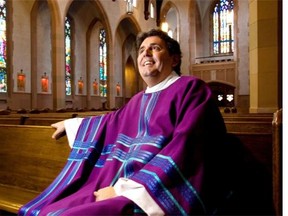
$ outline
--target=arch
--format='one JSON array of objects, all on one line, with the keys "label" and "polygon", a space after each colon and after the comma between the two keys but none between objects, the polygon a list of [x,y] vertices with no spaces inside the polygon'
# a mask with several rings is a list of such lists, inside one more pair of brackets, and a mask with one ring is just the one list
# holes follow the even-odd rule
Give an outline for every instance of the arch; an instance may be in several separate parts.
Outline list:
[{"label": "arch", "polygon": [[[161,19],[160,17],[161,23],[165,21],[169,24],[170,29],[172,30],[173,38],[179,41],[180,29],[179,30],[180,22],[179,15],[179,11],[175,4],[170,1],[168,1],[164,6],[161,11]],[[176,20],[175,18],[176,15]]]},{"label": "arch", "polygon": [[[143,83],[139,77],[137,66],[137,56],[135,44],[136,36],[140,31],[140,27],[136,20],[131,16],[124,15],[117,26],[115,34],[115,43],[114,45],[115,49],[115,53],[118,53],[117,58],[115,58],[115,72],[113,78],[114,82],[113,86],[116,86],[117,82],[120,82],[120,84],[123,88],[121,89],[127,89],[125,88],[133,89],[135,93],[139,91],[143,88]],[[135,75],[136,79],[135,78],[135,83],[127,83],[128,78],[127,77],[129,73],[131,77],[132,70]],[[128,96],[125,91],[123,91],[122,100],[122,104],[126,103],[130,97],[130,93]],[[116,70],[116,68],[121,68],[121,70]],[[119,56],[120,53],[123,56]],[[128,85],[133,85],[132,87]]]},{"label": "arch", "polygon": [[[7,51],[6,53],[7,57],[6,61],[7,77],[7,93],[1,92],[0,97],[0,108],[4,108],[15,109],[20,106],[26,109],[31,109],[31,30],[31,19],[30,15],[32,7],[35,2],[29,1],[16,1],[6,0],[6,7],[7,11],[6,15],[7,27],[6,25],[7,47]],[[17,88],[17,82],[18,74],[20,74],[22,69],[25,77],[24,88]],[[20,19],[16,14],[21,14]]]},{"label": "arch", "polygon": [[[61,66],[65,63],[64,62],[65,57],[60,54],[64,52],[64,42],[63,44],[64,36],[64,29],[63,31],[64,22],[62,19],[58,3],[60,2],[52,0],[47,0],[49,10],[51,19],[51,24],[50,28],[51,32],[50,37],[51,35],[51,80],[50,85],[51,83],[51,88],[52,98],[44,100],[51,106],[55,110],[64,107],[65,101],[64,102],[65,94],[65,88],[61,84],[64,80],[64,76],[65,75],[61,76],[61,72],[65,69]],[[31,11],[31,31],[33,31],[33,25],[35,25],[36,20],[35,18],[37,10],[38,5],[40,1],[35,1]],[[35,89],[37,86],[37,82],[31,85],[34,89],[32,87],[32,92],[31,99],[32,107],[36,107],[38,102],[37,95]],[[32,47],[31,53],[31,57],[32,61],[38,58],[35,51],[35,45],[33,48],[33,43],[35,40],[35,36],[31,35]],[[31,62],[31,77],[37,73],[36,68],[33,62]],[[34,82],[32,78],[31,82]]]},{"label": "arch", "polygon": [[[97,67],[93,69],[96,71],[99,71],[99,69],[96,65],[97,58],[96,57],[97,56],[96,52],[99,42],[98,38],[99,36],[99,29],[101,28],[102,24],[97,17],[94,19],[93,19],[88,28],[88,30],[86,34],[87,54],[87,77],[88,75],[87,83],[88,87],[91,81],[91,79],[96,79],[100,76],[93,76],[92,73],[93,70],[91,65],[93,62],[92,57],[95,57],[95,64],[93,65]],[[94,53],[92,50],[93,45],[95,45]],[[92,38],[96,39],[94,42],[92,39]],[[88,89],[87,88],[89,94],[89,87]]]},{"label": "arch", "polygon": [[[75,52],[74,85],[77,90],[78,86],[75,86],[76,81],[81,77],[82,77],[84,85],[83,93],[81,95],[77,93],[79,91],[75,91],[75,93],[70,100],[71,100],[74,106],[80,107],[91,108],[92,104],[97,107],[101,102],[93,97],[96,101],[91,101],[91,96],[94,92],[92,89],[93,81],[95,78],[91,81],[91,61],[88,57],[91,44],[91,36],[93,33],[95,26],[102,25],[106,32],[107,50],[107,78],[108,76],[107,83],[107,96],[105,104],[109,107],[110,96],[111,92],[109,94],[110,88],[109,89],[110,83],[109,79],[112,73],[113,75],[113,64],[109,63],[113,61],[112,50],[112,41],[111,30],[108,17],[101,4],[99,1],[87,0],[89,1],[69,1],[66,7],[66,14],[68,14],[74,19],[76,31],[75,34],[77,38],[75,46]],[[98,51],[98,47],[94,49]]]},{"label": "arch", "polygon": [[[110,24],[108,21],[109,19],[107,13],[104,9],[100,1],[86,0],[88,1],[83,1],[79,3],[82,4],[85,2],[85,3],[89,3],[97,10],[93,10],[95,19],[101,22],[104,28],[106,29],[107,33],[107,39],[108,44],[111,44],[112,42],[112,36]],[[75,2],[79,2],[75,0],[68,0],[68,2],[66,5],[66,7],[64,13],[65,15],[68,14],[70,9],[71,9],[71,5]],[[95,22],[94,18],[92,22],[90,23]]]},{"label": "arch", "polygon": [[[58,82],[54,78],[57,70],[54,66],[57,59],[55,55],[55,32],[53,32],[55,25],[55,20],[57,16],[51,8],[51,2],[49,5],[48,1],[35,1],[32,8],[31,13],[31,62],[32,60],[31,69],[31,77],[34,77],[31,80],[31,108],[46,108],[53,109],[53,99],[58,97],[60,95],[54,95],[54,90],[52,86],[54,86],[54,82]],[[47,92],[41,92],[41,76],[46,75],[48,78],[48,87]],[[56,16],[54,18],[52,22],[52,13]]]},{"label": "arch", "polygon": [[[127,36],[130,32],[136,35],[141,31],[141,28],[138,21],[133,17],[135,16],[130,16],[126,14],[124,16],[123,14],[119,21],[117,25],[115,34],[119,34],[118,33],[122,34],[122,36]],[[123,33],[123,34],[121,33],[122,31]]]},{"label": "arch", "polygon": [[132,56],[130,55],[127,59],[125,66],[124,77],[125,89],[125,93],[122,94],[125,95],[125,103],[134,95],[138,92],[138,84],[137,86],[138,80],[137,71],[135,63]]}]

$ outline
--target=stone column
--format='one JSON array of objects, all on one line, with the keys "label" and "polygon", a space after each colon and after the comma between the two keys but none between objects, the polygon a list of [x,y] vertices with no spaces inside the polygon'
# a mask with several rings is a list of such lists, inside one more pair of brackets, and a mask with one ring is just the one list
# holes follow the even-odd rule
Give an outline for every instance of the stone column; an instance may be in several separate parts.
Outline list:
[{"label": "stone column", "polygon": [[279,71],[280,67],[279,58],[281,58],[279,50],[280,49],[279,40],[280,25],[279,18],[280,15],[278,10],[281,3],[277,0],[249,0],[249,57],[250,61],[249,65],[250,75],[250,106],[249,113],[272,113],[278,110],[279,100],[279,87],[281,80],[279,80]]}]

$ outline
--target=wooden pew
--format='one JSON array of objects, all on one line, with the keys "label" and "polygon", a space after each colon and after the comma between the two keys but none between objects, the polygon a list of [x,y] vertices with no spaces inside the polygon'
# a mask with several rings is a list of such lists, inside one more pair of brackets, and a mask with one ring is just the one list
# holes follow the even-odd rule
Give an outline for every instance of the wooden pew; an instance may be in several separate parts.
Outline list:
[{"label": "wooden pew", "polygon": [[67,112],[63,113],[51,112],[47,113],[31,114],[30,113],[24,114],[12,113],[8,115],[0,115],[0,124],[27,125],[49,126],[53,123],[55,123],[69,118],[80,117],[95,116],[104,114],[108,112],[109,111],[97,111],[91,112]]},{"label": "wooden pew", "polygon": [[282,187],[283,183],[282,179],[283,173],[282,174],[283,166],[282,162],[283,158],[282,156],[283,150],[283,121],[282,117],[283,113],[282,109],[278,109],[274,114],[272,125],[273,127],[273,158],[273,199],[274,203],[276,212],[276,215],[282,215],[283,211],[282,209],[283,207],[283,202],[282,198],[283,194],[282,190],[283,186]]},{"label": "wooden pew", "polygon": [[272,173],[272,133],[242,132],[230,132],[233,134],[237,136],[242,143],[245,149],[253,155],[253,156],[257,161],[265,166],[268,172]]},{"label": "wooden pew", "polygon": [[54,179],[63,168],[70,151],[66,138],[62,137],[57,141],[51,138],[54,129],[49,126],[36,126],[14,125],[0,125],[0,131],[1,135],[0,142],[0,156],[1,160],[0,165],[0,210],[16,213],[21,206],[40,194]]},{"label": "wooden pew", "polygon": [[[0,209],[10,212],[17,212],[18,208],[30,200],[46,188],[54,179],[61,170],[64,165],[69,153],[69,149],[66,137],[56,141],[50,138],[54,130],[49,126],[32,126],[0,125],[1,136],[0,143],[0,156],[1,160],[0,169]],[[253,124],[244,128],[245,124],[239,124],[243,127],[234,126],[228,126],[228,132],[233,134],[241,140],[245,149],[261,164],[265,167],[268,173],[272,173],[272,122],[265,124],[261,130],[258,122],[254,120]],[[225,121],[232,124],[236,120]],[[244,122],[248,122],[246,118]],[[272,186],[272,178],[271,180],[271,188]],[[49,117],[46,118],[49,122]]]}]

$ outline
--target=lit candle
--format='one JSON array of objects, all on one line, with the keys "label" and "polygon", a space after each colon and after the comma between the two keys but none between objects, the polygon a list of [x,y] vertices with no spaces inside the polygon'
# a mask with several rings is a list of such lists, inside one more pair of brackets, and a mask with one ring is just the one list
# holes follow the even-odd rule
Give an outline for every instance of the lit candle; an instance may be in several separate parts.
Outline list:
[{"label": "lit candle", "polygon": [[44,74],[41,78],[41,84],[42,92],[48,92],[48,75],[47,77],[46,72],[44,72]]},{"label": "lit candle", "polygon": [[24,75],[22,68],[20,72],[20,73],[17,74],[17,87],[18,91],[25,91],[25,76],[26,78],[25,73]]},{"label": "lit candle", "polygon": [[118,97],[120,94],[121,87],[120,86],[119,81],[116,86],[116,91]]},{"label": "lit candle", "polygon": [[80,79],[78,81],[78,92],[79,94],[83,94],[83,88],[84,84],[81,76]]},{"label": "lit candle", "polygon": [[93,91],[94,95],[98,95],[98,86],[97,79],[95,79],[93,83]]}]

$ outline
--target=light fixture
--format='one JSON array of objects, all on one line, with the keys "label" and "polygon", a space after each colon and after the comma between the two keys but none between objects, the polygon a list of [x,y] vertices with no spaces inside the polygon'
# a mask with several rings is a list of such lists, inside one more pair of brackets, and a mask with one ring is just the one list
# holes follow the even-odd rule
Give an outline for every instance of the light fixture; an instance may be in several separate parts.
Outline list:
[{"label": "light fixture", "polygon": [[[160,17],[161,7],[163,0],[156,0],[156,24],[158,28],[160,25]],[[149,8],[150,0],[144,0],[144,19],[147,20],[149,19],[150,11],[149,13]],[[129,14],[133,14],[133,0],[126,0],[126,5],[127,3],[126,9],[126,13]],[[128,5],[130,5],[130,9],[128,11]],[[111,0],[114,2],[117,0]]]},{"label": "light fixture", "polygon": [[133,0],[126,0],[126,12],[128,15],[132,15],[133,13]]},{"label": "light fixture", "polygon": [[161,30],[165,32],[168,32],[169,28],[169,26],[167,22],[162,22],[161,26]]}]

